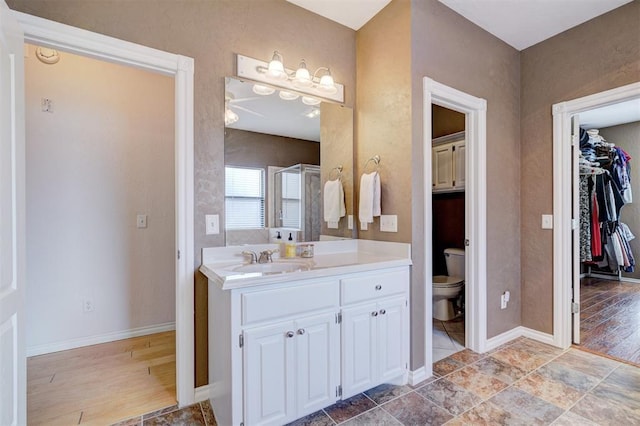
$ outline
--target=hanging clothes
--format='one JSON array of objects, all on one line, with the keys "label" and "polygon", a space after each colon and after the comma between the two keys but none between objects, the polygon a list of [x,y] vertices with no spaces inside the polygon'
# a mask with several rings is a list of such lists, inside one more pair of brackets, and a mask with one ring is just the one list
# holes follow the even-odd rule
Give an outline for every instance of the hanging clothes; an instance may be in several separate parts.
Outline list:
[{"label": "hanging clothes", "polygon": [[632,195],[630,179],[630,157],[624,150],[609,143],[595,129],[586,131],[581,129],[580,140],[580,166],[581,174],[579,183],[580,197],[580,261],[608,269],[612,272],[624,271],[632,272],[636,264],[629,241],[635,237],[624,223],[620,223],[620,213],[624,205],[632,202]]}]

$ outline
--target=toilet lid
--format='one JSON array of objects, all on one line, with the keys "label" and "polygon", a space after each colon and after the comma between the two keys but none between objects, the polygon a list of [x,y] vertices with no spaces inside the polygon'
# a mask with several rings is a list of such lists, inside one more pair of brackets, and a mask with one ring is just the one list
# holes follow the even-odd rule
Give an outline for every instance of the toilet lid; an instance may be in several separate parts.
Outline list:
[{"label": "toilet lid", "polygon": [[450,287],[455,286],[461,284],[464,280],[463,278],[452,276],[444,276],[438,275],[440,276],[433,276],[433,287]]}]

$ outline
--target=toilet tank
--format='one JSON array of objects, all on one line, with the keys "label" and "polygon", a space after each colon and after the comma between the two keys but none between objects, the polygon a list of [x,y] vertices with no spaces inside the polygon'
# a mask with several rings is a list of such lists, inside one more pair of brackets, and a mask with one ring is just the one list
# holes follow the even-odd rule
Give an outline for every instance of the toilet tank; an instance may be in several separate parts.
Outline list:
[{"label": "toilet tank", "polygon": [[465,252],[463,249],[453,248],[448,248],[444,250],[447,271],[447,275],[450,276],[465,278]]}]

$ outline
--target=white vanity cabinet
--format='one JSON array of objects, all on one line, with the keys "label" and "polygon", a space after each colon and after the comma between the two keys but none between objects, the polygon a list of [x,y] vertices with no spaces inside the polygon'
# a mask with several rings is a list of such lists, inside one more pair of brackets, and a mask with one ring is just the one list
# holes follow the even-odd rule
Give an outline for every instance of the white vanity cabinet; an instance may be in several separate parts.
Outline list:
[{"label": "white vanity cabinet", "polygon": [[408,299],[408,285],[409,281],[408,268],[401,268],[393,271],[349,277],[341,280],[342,302],[342,397],[347,398],[383,383],[396,382],[406,382],[408,367],[409,336]]},{"label": "white vanity cabinet", "polygon": [[432,147],[432,188],[433,192],[447,192],[464,190],[465,186],[465,157],[466,153],[465,146],[465,140],[463,140],[436,145]]},{"label": "white vanity cabinet", "polygon": [[[279,425],[288,423],[331,405],[337,401],[384,383],[405,384],[408,378],[409,334],[408,298],[409,294],[409,261],[395,258],[387,262],[400,266],[378,267],[374,264],[365,266],[329,267],[310,271],[265,276],[264,280],[253,280],[246,284],[236,278],[220,281],[222,275],[209,274],[209,377],[210,399],[219,424],[236,426]],[[348,255],[324,258],[332,262],[337,258],[348,261]],[[318,266],[324,260],[318,256],[314,260]]]}]

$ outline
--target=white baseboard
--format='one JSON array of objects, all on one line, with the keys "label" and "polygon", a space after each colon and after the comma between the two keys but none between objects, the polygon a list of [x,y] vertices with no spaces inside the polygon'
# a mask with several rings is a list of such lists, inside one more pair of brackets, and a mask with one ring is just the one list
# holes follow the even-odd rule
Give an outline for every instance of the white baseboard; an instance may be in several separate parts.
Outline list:
[{"label": "white baseboard", "polygon": [[485,345],[485,351],[489,351],[494,349],[512,340],[522,336],[522,327],[519,326],[486,340]]},{"label": "white baseboard", "polygon": [[555,346],[554,337],[553,335],[535,330],[525,327],[520,327],[523,336],[539,342]]},{"label": "white baseboard", "polygon": [[555,346],[554,337],[552,335],[528,328],[523,326],[519,326],[487,340],[485,347],[486,351],[492,350],[519,337],[525,337],[543,343]]},{"label": "white baseboard", "polygon": [[196,388],[195,391],[195,402],[199,402],[210,399],[211,385],[207,384],[209,385],[204,385]]},{"label": "white baseboard", "polygon": [[110,342],[140,336],[162,332],[175,330],[175,322],[172,322],[150,326],[140,327],[132,329],[108,333],[63,341],[33,346],[26,348],[26,356],[28,357],[40,355],[92,345]]},{"label": "white baseboard", "polygon": [[409,371],[408,378],[408,383],[413,386],[414,386],[420,383],[428,378],[426,369],[424,366],[417,369],[418,370]]}]

